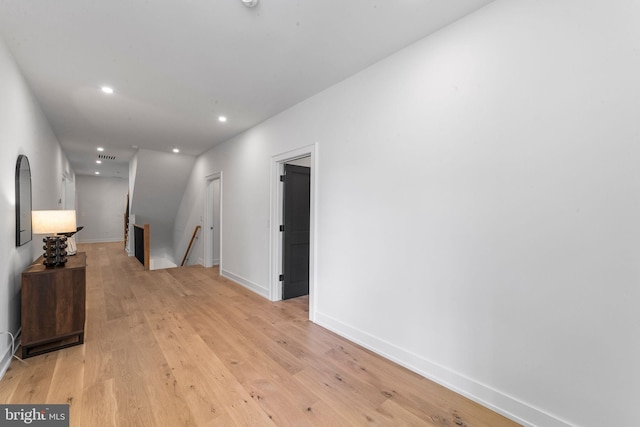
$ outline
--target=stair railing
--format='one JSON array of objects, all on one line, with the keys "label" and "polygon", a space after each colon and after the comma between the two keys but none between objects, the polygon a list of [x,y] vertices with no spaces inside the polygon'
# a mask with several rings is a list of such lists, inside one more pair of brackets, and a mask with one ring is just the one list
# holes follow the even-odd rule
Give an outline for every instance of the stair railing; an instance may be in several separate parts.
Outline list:
[{"label": "stair railing", "polygon": [[197,234],[201,227],[202,226],[198,225],[195,228],[192,236],[187,249],[181,263],[181,266],[184,266],[189,254],[193,243],[196,238]]}]

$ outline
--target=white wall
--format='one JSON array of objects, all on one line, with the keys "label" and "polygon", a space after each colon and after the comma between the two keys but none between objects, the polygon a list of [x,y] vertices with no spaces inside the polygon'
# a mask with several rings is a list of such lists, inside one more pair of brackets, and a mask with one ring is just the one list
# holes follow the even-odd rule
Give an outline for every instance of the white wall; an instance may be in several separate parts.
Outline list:
[{"label": "white wall", "polygon": [[[2,220],[0,228],[0,306],[0,331],[9,331],[16,335],[20,328],[20,304],[21,272],[42,253],[41,236],[34,236],[32,241],[20,247],[15,247],[15,173],[16,161],[19,154],[26,154],[30,162],[32,177],[32,209],[57,209],[63,193],[63,175],[72,178],[74,174],[46,119],[2,40],[0,39],[0,147],[2,154],[0,158],[0,216]],[[0,374],[4,372],[10,361],[10,340],[8,335],[0,335]]]},{"label": "white wall", "polygon": [[124,235],[124,216],[126,208],[126,198],[129,186],[127,179],[119,178],[110,178],[93,176],[77,175],[76,180],[77,202],[77,224],[85,228],[77,234],[77,242],[112,242],[123,241]]},{"label": "white wall", "polygon": [[[221,145],[199,157],[195,164],[176,219],[176,253],[184,253],[186,248],[193,228],[203,219],[206,192],[206,176],[224,170],[221,188],[222,198],[222,211],[221,272],[264,295],[268,294],[269,248],[269,171],[271,152],[274,146],[260,131],[262,125],[244,136]],[[204,239],[199,239],[197,253],[202,253]]]},{"label": "white wall", "polygon": [[640,3],[626,0],[577,1],[498,0],[487,7],[208,152],[197,160],[176,224],[190,230],[202,214],[205,175],[223,171],[223,270],[257,290],[269,287],[269,184],[271,156],[318,142],[317,199],[316,321],[528,425],[640,426],[637,398],[640,394],[640,309],[640,221],[640,120]]}]

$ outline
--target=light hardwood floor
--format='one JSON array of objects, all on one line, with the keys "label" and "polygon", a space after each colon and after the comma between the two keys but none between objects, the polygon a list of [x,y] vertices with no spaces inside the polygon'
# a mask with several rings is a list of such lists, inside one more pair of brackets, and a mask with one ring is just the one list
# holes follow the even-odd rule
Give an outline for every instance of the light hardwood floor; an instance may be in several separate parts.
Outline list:
[{"label": "light hardwood floor", "polygon": [[20,361],[14,360],[0,383],[0,403],[70,403],[71,426],[369,426],[517,426],[513,422],[360,347],[308,321],[308,300],[303,298],[273,303],[218,275],[218,271],[197,266],[146,272],[135,258],[126,256],[121,243],[79,244],[78,249],[87,253],[87,311],[85,344]]}]

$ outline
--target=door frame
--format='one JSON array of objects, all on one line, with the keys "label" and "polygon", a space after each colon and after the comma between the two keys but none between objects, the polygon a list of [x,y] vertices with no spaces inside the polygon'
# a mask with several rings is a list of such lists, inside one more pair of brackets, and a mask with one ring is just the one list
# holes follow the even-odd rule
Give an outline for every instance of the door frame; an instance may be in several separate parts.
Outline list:
[{"label": "door frame", "polygon": [[212,233],[210,233],[210,228],[213,224],[213,208],[214,204],[212,187],[214,181],[219,180],[219,192],[218,203],[220,223],[218,231],[219,247],[219,262],[220,270],[222,270],[223,256],[222,246],[223,214],[222,204],[223,202],[223,176],[222,172],[217,172],[205,177],[205,189],[203,223],[203,246],[203,261],[204,267],[213,267],[214,263],[213,242]]},{"label": "door frame", "polygon": [[309,259],[309,320],[315,321],[315,301],[317,240],[316,235],[317,191],[318,162],[317,158],[318,144],[314,144],[302,147],[272,156],[271,165],[270,194],[270,226],[271,230],[270,243],[270,276],[269,297],[270,301],[282,301],[282,284],[279,280],[279,276],[282,272],[283,243],[280,228],[283,218],[283,187],[279,177],[284,173],[284,163],[309,156],[311,165],[310,178],[310,226]]}]

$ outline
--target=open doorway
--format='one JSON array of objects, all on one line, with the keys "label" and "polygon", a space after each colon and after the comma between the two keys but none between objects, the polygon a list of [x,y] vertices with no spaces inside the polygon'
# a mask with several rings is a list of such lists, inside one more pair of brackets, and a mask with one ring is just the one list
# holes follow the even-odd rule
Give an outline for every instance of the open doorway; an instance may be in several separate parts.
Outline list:
[{"label": "open doorway", "polygon": [[310,162],[309,156],[289,162],[285,162],[283,174],[280,179],[283,183],[283,212],[281,229],[282,239],[282,274],[281,278],[282,288],[282,299],[289,299],[309,295],[309,251],[310,211]]},{"label": "open doorway", "polygon": [[222,171],[206,177],[206,190],[204,211],[203,232],[204,239],[203,264],[206,268],[222,264]]},{"label": "open doorway", "polygon": [[304,254],[303,259],[308,257],[308,279],[309,317],[313,322],[315,315],[315,243],[316,239],[315,224],[316,195],[315,186],[317,171],[316,145],[311,145],[277,155],[272,157],[271,202],[271,248],[270,287],[269,298],[273,301],[283,300],[283,283],[280,279],[284,273],[284,243],[281,228],[284,224],[284,187],[281,177],[284,173],[286,164],[302,165],[309,168],[308,183],[309,194],[308,203],[308,254]]}]

